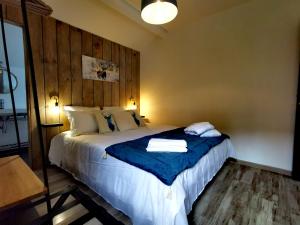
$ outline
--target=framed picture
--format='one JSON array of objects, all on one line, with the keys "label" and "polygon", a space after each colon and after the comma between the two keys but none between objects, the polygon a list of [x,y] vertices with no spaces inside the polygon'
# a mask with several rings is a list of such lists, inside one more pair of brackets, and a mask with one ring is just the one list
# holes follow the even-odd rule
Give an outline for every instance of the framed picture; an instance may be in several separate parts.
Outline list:
[{"label": "framed picture", "polygon": [[115,82],[119,81],[119,66],[109,61],[104,60],[96,58],[83,55],[82,56],[82,69],[83,79],[87,79],[96,80],[102,81]]}]

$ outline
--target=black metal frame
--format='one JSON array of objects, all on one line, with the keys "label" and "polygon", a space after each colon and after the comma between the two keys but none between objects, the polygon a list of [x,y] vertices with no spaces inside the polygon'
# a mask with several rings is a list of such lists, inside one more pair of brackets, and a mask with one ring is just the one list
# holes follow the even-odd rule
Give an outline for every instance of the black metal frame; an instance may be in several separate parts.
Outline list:
[{"label": "black metal frame", "polygon": [[[294,144],[293,159],[292,178],[295,180],[300,181],[300,167],[299,163],[300,157],[300,138],[299,140],[300,134],[300,92],[300,74],[298,76],[297,98],[296,107],[295,126],[294,137]],[[300,73],[300,64],[299,66],[299,73]]]},{"label": "black metal frame", "polygon": [[[50,200],[60,196],[52,208],[51,212],[48,213],[38,218],[33,220],[29,225],[42,225],[51,223],[53,218],[57,215],[81,203],[89,212],[69,224],[70,225],[79,225],[83,224],[87,222],[93,218],[97,218],[102,224],[111,225],[125,225],[106,212],[104,208],[100,206],[90,199],[88,195],[85,194],[75,185],[69,186],[62,191],[56,193],[48,196]],[[14,213],[43,204],[46,201],[44,197],[33,202],[17,206],[12,209],[9,209],[0,212],[0,214],[5,213],[9,214],[10,210],[14,210]],[[65,204],[66,200],[71,196],[75,199]]]},{"label": "black metal frame", "polygon": [[[51,203],[49,197],[49,186],[48,179],[44,149],[43,140],[40,117],[38,97],[36,83],[35,72],[34,68],[33,55],[31,46],[29,28],[28,24],[28,20],[26,6],[26,0],[21,0],[21,7],[23,20],[24,24],[23,29],[25,33],[25,39],[26,49],[28,52],[29,63],[31,79],[31,82],[33,94],[36,117],[37,126],[38,130],[38,135],[40,144],[40,148],[42,159],[42,165],[44,184],[47,189],[46,196],[45,201],[46,199],[47,208],[48,212],[51,212]],[[16,132],[17,137],[18,149],[13,152],[17,154],[21,152],[21,147],[19,131],[17,119],[17,115],[13,90],[11,76],[9,76],[11,72],[10,69],[10,65],[8,55],[4,23],[3,10],[2,4],[0,4],[0,13],[1,27],[5,58],[6,63],[6,67],[8,74],[9,85],[12,104],[13,110],[13,115],[15,124]],[[3,153],[2,158],[7,152]]]},{"label": "black metal frame", "polygon": [[28,54],[28,58],[29,64],[31,82],[33,95],[34,105],[36,118],[38,133],[39,141],[39,145],[41,153],[42,161],[42,167],[44,183],[46,188],[47,188],[46,199],[47,209],[49,213],[51,210],[51,203],[49,197],[49,187],[48,176],[47,172],[45,155],[42,132],[40,115],[37,88],[35,75],[35,71],[31,43],[28,21],[28,18],[26,6],[26,0],[21,0],[21,5],[23,21],[24,24],[23,27],[25,33],[25,37]]},{"label": "black metal frame", "polygon": [[15,125],[17,140],[18,147],[20,148],[21,146],[19,132],[18,123],[17,119],[15,103],[13,89],[12,83],[10,66],[8,54],[6,39],[4,23],[3,12],[2,4],[0,4],[1,29],[2,33],[2,38],[4,50],[6,67],[8,75],[9,86],[11,99],[13,109],[13,113]]}]

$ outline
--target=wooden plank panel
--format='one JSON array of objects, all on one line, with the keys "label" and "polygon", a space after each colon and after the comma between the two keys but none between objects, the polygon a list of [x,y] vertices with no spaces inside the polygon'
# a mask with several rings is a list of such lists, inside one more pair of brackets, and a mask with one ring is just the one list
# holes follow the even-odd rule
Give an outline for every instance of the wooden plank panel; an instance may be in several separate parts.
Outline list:
[{"label": "wooden plank panel", "polygon": [[120,83],[119,96],[120,106],[126,106],[126,48],[124,46],[120,46]]},{"label": "wooden plank panel", "polygon": [[136,67],[137,65],[136,78],[136,99],[137,107],[138,107],[137,109],[140,113],[140,54],[141,53],[137,52],[137,63]]},{"label": "wooden plank panel", "polygon": [[[103,82],[101,81],[94,81],[94,106],[99,106],[103,107],[104,103],[104,95]],[[94,57],[102,59],[103,53],[103,39],[99,37],[93,35],[93,57]]]},{"label": "wooden plank panel", "polygon": [[22,15],[21,10],[22,9],[12,6],[6,6],[6,19],[9,21],[14,23],[18,25],[22,25],[23,23]]},{"label": "wooden plank panel", "polygon": [[[57,123],[59,120],[59,114],[54,109],[54,100],[49,98],[54,95],[58,97],[58,87],[57,64],[57,54],[56,31],[56,20],[52,18],[48,17],[43,17],[43,36],[44,58],[44,65],[45,87],[46,114],[46,123]],[[54,127],[52,128],[48,128],[46,132],[47,136],[46,137],[46,147],[48,151],[49,145],[52,137],[56,135],[59,131],[58,127]]]},{"label": "wooden plank panel", "polygon": [[[68,123],[63,114],[52,116],[48,106],[54,103],[50,99],[49,94],[56,93],[59,97],[60,106],[72,104],[72,105],[119,106],[117,105],[126,106],[129,98],[132,94],[136,99],[137,104],[139,104],[139,52],[136,56],[132,56],[132,50],[112,42],[93,35],[50,18],[44,18],[30,13],[30,29],[34,54],[34,62],[37,75],[36,79],[39,96],[39,104],[42,122],[58,122],[59,118],[65,125],[60,131],[68,130]],[[82,81],[81,54],[91,55],[91,56],[112,61],[120,66],[120,81],[116,83],[97,81]],[[29,109],[32,152],[32,157],[35,168],[38,168],[40,162],[38,137],[36,129],[36,121],[32,96],[32,92],[30,92]],[[8,11],[8,21],[15,23],[21,23],[21,15],[16,8],[11,7]],[[57,133],[58,128],[47,129],[47,143],[53,135]]]},{"label": "wooden plank panel", "polygon": [[[83,79],[83,105],[86,106],[93,106],[94,104],[94,87],[93,80]],[[91,56],[92,56],[93,52],[93,47],[92,34],[88,33],[89,32],[82,31],[82,55]]]},{"label": "wooden plank panel", "polygon": [[[104,106],[111,106],[112,104],[112,82],[103,82],[104,96]],[[104,39],[103,40],[103,59],[106,60],[111,61],[112,52],[111,45],[112,47],[111,41]]]},{"label": "wooden plank panel", "polygon": [[7,6],[3,4],[2,5],[2,12],[4,20],[7,20],[7,12],[6,14],[7,10]]},{"label": "wooden plank panel", "polygon": [[71,75],[70,54],[70,29],[69,25],[59,21],[57,21],[57,49],[58,71],[58,89],[59,95],[60,117],[60,122],[63,123],[63,126],[59,128],[60,133],[69,129],[69,122],[62,109],[64,105],[72,105],[72,96],[71,92],[72,84],[71,85],[72,79]]},{"label": "wooden plank panel", "polygon": [[[30,25],[29,29],[31,38],[31,43],[33,55],[34,65],[36,80],[38,96],[39,105],[41,122],[45,122],[45,100],[44,77],[44,73],[43,50],[42,27],[42,17],[32,13],[29,13],[28,18]],[[30,89],[29,110],[29,116],[28,118],[30,130],[30,137],[31,142],[30,144],[31,148],[32,168],[36,169],[41,167],[41,162],[40,145],[39,141],[37,128],[36,117],[33,98],[32,89]],[[30,88],[32,83],[29,83]]]},{"label": "wooden plank panel", "polygon": [[125,104],[127,105],[129,100],[132,95],[132,50],[128,48],[126,48],[126,79],[126,83],[125,88],[126,86],[125,92],[126,90],[125,100]]},{"label": "wooden plank panel", "polygon": [[81,60],[81,31],[76,28],[72,27],[70,28],[70,32],[71,58],[71,64],[72,84],[72,105],[82,105],[82,85]]},{"label": "wooden plank panel", "polygon": [[[118,106],[120,105],[119,92],[120,87],[119,83],[121,82],[113,82],[112,85],[112,106]],[[112,62],[118,65],[119,67],[120,61],[120,45],[115,43],[112,43]]]},{"label": "wooden plank panel", "polygon": [[136,51],[132,51],[132,77],[131,81],[132,83],[131,90],[131,94],[132,96],[135,100],[136,102],[137,98],[137,92],[136,88],[137,78],[137,53]]}]

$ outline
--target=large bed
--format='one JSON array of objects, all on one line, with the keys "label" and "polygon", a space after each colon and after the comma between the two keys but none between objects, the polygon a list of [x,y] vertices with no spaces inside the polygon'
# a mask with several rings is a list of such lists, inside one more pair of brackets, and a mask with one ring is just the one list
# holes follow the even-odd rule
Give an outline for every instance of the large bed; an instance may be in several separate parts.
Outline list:
[{"label": "large bed", "polygon": [[175,129],[177,127],[162,125],[148,125],[145,127],[140,127],[137,129],[99,135],[98,133],[94,133],[71,137],[70,132],[64,132],[56,136],[52,139],[49,154],[49,159],[51,163],[69,172],[77,179],[84,183],[101,196],[115,208],[120,210],[130,217],[134,225],[188,225],[187,216],[192,209],[193,203],[202,192],[207,184],[216,174],[221,168],[227,158],[235,156],[230,139],[226,139],[221,143],[214,147],[205,155],[199,160],[195,166],[180,173],[170,186],[165,184],[152,174],[106,154],[105,149],[111,145],[135,139],[169,130]]}]

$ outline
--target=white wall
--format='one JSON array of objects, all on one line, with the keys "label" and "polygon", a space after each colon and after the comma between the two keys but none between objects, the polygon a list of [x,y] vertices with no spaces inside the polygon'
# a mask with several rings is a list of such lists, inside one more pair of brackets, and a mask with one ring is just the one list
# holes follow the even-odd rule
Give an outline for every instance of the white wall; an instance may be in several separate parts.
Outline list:
[{"label": "white wall", "polygon": [[[24,54],[23,35],[22,28],[11,24],[5,23],[5,31],[7,42],[8,55],[9,59],[11,72],[16,75],[18,82],[18,86],[14,93],[16,108],[21,109],[27,109],[26,96],[25,70]],[[7,109],[11,109],[12,107],[10,94],[0,94],[0,99],[4,99],[4,107]],[[0,31],[0,59],[3,63],[2,66],[6,67],[3,44],[2,39],[2,34]]]},{"label": "white wall", "polygon": [[99,0],[45,0],[43,1],[53,9],[52,17],[72,25],[79,28],[120,44],[140,51],[148,45],[148,43],[152,41],[155,36],[147,30],[116,11],[108,7]]},{"label": "white wall", "polygon": [[292,169],[293,138],[296,94],[299,60],[299,39],[300,1],[296,0],[253,0],[248,3],[208,17],[200,21],[191,21],[184,26],[170,33],[168,37],[163,40],[155,40],[147,50],[142,52],[143,58],[141,68],[141,113],[146,115],[152,122],[173,124],[184,126],[196,121],[211,121],[219,129],[229,134],[232,138],[239,159],[288,170]]}]

